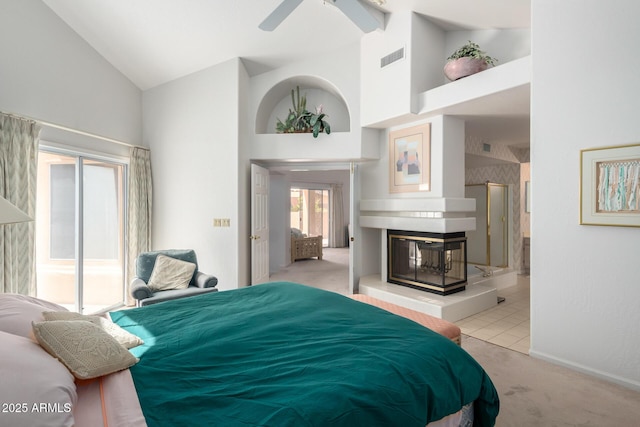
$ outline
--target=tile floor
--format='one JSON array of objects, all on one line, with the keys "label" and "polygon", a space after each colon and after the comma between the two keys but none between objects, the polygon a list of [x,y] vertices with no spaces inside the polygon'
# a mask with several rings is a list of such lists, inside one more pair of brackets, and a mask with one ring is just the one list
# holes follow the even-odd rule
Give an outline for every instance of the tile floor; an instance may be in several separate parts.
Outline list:
[{"label": "tile floor", "polygon": [[455,322],[461,329],[463,335],[471,336],[493,344],[523,353],[528,354],[530,346],[530,308],[529,275],[518,275],[517,285],[499,290],[498,295],[505,298],[505,301],[492,308]]}]

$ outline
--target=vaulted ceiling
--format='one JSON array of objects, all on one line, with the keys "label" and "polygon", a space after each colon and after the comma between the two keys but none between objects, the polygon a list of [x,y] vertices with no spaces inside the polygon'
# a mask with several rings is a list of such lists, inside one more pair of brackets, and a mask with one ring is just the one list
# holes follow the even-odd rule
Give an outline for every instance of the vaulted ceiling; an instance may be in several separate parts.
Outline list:
[{"label": "vaulted ceiling", "polygon": [[[280,66],[286,62],[308,55],[321,55],[341,46],[357,42],[364,34],[339,10],[321,0],[304,0],[274,32],[264,32],[258,28],[259,23],[280,4],[280,0],[42,0],[61,18],[104,57],[139,87],[144,90],[236,57],[245,58],[252,74]],[[410,9],[429,17],[449,28],[485,29],[490,28],[528,28],[530,24],[530,0],[387,0],[380,10],[388,12]]]},{"label": "vaulted ceiling", "polygon": [[[308,56],[327,54],[337,48],[358,42],[364,33],[339,10],[323,0],[305,0],[272,32],[259,30],[258,25],[280,4],[280,0],[43,0],[52,10],[116,68],[141,89],[145,90],[236,57],[241,57],[250,74],[254,75],[279,67],[288,62],[303,59]],[[379,10],[386,13],[409,10],[422,14],[448,30],[463,29],[530,28],[530,0],[388,0]],[[468,125],[480,132],[493,132],[493,140],[518,140],[522,147],[524,136],[528,145],[528,122],[525,129],[519,126],[520,135],[514,134],[514,125],[501,127],[500,119],[488,119]],[[370,0],[358,0],[371,6]]]}]

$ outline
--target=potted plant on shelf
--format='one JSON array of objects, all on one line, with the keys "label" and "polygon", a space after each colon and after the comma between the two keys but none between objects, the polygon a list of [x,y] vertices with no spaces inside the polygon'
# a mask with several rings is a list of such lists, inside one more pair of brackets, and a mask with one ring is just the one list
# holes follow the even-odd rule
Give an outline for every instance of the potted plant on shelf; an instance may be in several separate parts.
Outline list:
[{"label": "potted plant on shelf", "polygon": [[329,134],[331,133],[330,124],[324,119],[328,116],[322,110],[322,105],[316,107],[316,112],[312,113],[306,109],[306,104],[307,100],[305,95],[301,96],[299,86],[291,90],[291,96],[293,109],[290,109],[286,119],[284,122],[277,118],[276,129],[276,133],[312,133],[315,139],[322,132]]},{"label": "potted plant on shelf", "polygon": [[497,59],[493,58],[480,49],[479,45],[473,42],[469,41],[470,42],[461,47],[451,54],[447,59],[448,61],[444,68],[445,75],[449,80],[454,81],[467,76],[477,73],[486,69],[490,66],[494,65]]}]

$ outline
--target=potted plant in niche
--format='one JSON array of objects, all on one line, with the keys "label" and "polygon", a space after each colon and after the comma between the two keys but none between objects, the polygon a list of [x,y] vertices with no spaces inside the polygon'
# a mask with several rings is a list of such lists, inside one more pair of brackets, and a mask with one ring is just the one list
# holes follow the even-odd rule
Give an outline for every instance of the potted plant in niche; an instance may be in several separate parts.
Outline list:
[{"label": "potted plant in niche", "polygon": [[491,57],[481,50],[478,44],[470,41],[467,44],[461,47],[451,54],[447,59],[448,61],[444,68],[444,73],[447,78],[452,81],[471,75],[484,70],[494,65],[497,59]]},{"label": "potted plant in niche", "polygon": [[284,122],[277,118],[276,129],[276,133],[312,133],[315,139],[322,132],[327,134],[331,133],[330,124],[324,119],[328,116],[322,110],[322,105],[316,107],[315,113],[308,111],[306,107],[307,100],[305,95],[301,96],[299,86],[291,90],[292,108],[290,109],[286,119]]}]

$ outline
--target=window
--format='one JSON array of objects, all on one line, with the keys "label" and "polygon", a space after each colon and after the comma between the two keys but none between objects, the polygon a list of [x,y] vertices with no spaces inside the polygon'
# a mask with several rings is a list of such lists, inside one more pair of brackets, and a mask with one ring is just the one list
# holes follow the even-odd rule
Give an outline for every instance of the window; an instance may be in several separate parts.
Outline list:
[{"label": "window", "polygon": [[124,179],[127,166],[122,162],[94,158],[72,153],[41,150],[38,159],[38,175],[36,225],[36,264],[38,296],[80,312],[91,312],[122,304],[125,290],[124,276]]}]

